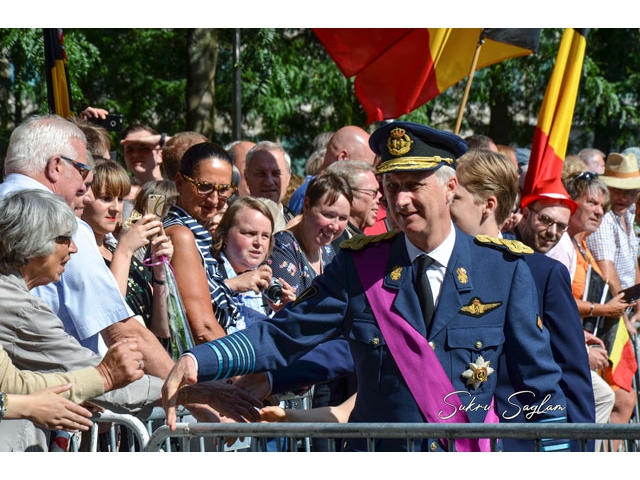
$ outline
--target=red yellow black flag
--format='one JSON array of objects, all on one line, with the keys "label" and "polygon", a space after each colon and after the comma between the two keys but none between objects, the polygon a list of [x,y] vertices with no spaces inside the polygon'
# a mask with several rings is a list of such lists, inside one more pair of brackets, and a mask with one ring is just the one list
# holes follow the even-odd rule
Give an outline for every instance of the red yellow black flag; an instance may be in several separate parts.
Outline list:
[{"label": "red yellow black flag", "polygon": [[523,198],[532,193],[536,185],[554,183],[559,184],[567,148],[578,91],[586,47],[586,29],[578,29],[568,28],[564,30],[552,75],[550,79],[540,111],[532,145],[529,163],[523,189]]},{"label": "red yellow black flag", "polygon": [[54,28],[52,29],[44,29],[45,71],[46,70],[47,91],[49,108],[49,112],[57,114],[65,118],[72,116],[72,101],[70,83],[68,72],[67,60],[62,29]]},{"label": "red yellow black flag", "polygon": [[469,75],[478,43],[483,42],[475,70],[512,58],[537,52],[540,29],[419,28],[389,29],[374,28],[330,29],[313,29],[316,35],[344,75],[348,78],[355,76],[354,86],[356,95],[367,114],[367,123],[396,118],[412,111],[434,98]]}]

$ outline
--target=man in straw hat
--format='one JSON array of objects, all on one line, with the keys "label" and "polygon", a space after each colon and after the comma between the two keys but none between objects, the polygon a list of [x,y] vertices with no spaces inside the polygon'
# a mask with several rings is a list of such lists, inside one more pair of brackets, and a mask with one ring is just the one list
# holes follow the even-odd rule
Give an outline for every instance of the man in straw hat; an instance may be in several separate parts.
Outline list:
[{"label": "man in straw hat", "polygon": [[[521,256],[524,246],[518,242],[486,237],[474,239],[453,226],[448,208],[457,187],[454,161],[467,150],[465,142],[458,136],[415,123],[395,122],[381,126],[370,138],[371,149],[382,159],[377,168],[389,206],[388,212],[401,230],[371,237],[355,236],[343,244],[339,254],[289,308],[242,331],[198,347],[181,357],[163,386],[163,400],[169,428],[175,428],[175,409],[180,388],[198,381],[282,368],[318,344],[341,335],[348,340],[357,375],[358,395],[349,422],[402,422],[459,423],[508,421],[516,412],[505,409],[500,411],[492,404],[499,377],[511,382],[510,395],[516,395],[533,413],[527,421],[566,422],[566,398],[558,386],[562,373],[550,354],[549,335],[539,317],[536,290],[529,270]],[[426,451],[442,451],[451,446],[442,438],[417,439],[412,447]],[[488,440],[458,439],[454,445],[457,451],[487,451]],[[407,450],[406,439],[377,439],[375,451]],[[364,450],[367,439],[348,439],[341,444],[344,450]],[[544,440],[542,450],[568,449],[568,442]],[[432,263],[419,275],[415,259],[422,265],[426,256]],[[499,375],[498,369],[504,356],[509,375]]]}]

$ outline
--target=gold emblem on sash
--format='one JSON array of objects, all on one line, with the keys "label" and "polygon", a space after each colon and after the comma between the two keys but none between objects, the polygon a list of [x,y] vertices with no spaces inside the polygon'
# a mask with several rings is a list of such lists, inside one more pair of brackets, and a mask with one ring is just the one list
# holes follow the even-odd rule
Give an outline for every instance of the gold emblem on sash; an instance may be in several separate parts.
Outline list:
[{"label": "gold emblem on sash", "polygon": [[469,368],[462,373],[463,378],[467,379],[466,385],[470,385],[475,389],[479,387],[482,383],[487,381],[489,376],[494,372],[494,369],[490,367],[490,361],[485,361],[483,357],[479,356],[476,361],[469,364]]},{"label": "gold emblem on sash", "polygon": [[501,302],[487,303],[483,303],[478,297],[474,297],[469,304],[465,305],[461,307],[460,312],[473,316],[477,317],[481,316],[498,307],[503,304]]},{"label": "gold emblem on sash", "polygon": [[409,152],[411,148],[411,144],[414,142],[410,138],[406,133],[404,129],[396,127],[390,131],[389,137],[387,141],[387,147],[390,154],[397,157],[405,154]]},{"label": "gold emblem on sash", "polygon": [[537,319],[537,325],[541,332],[542,330],[543,332],[543,323],[541,318],[538,314]]},{"label": "gold emblem on sash", "polygon": [[456,270],[458,281],[463,284],[465,284],[468,282],[468,278],[467,274],[466,269],[465,269],[461,267]]}]

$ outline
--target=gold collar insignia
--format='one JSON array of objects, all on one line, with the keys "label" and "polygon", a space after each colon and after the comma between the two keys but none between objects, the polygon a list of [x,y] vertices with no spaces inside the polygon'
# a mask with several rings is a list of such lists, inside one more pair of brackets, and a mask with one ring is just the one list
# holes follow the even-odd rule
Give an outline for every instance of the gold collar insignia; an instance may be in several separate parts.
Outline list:
[{"label": "gold collar insignia", "polygon": [[401,278],[402,272],[402,267],[395,265],[390,273],[390,277],[392,281],[397,281]]},{"label": "gold collar insignia", "polygon": [[468,278],[466,270],[462,267],[461,267],[456,270],[458,281],[463,284],[465,284],[468,282]]}]

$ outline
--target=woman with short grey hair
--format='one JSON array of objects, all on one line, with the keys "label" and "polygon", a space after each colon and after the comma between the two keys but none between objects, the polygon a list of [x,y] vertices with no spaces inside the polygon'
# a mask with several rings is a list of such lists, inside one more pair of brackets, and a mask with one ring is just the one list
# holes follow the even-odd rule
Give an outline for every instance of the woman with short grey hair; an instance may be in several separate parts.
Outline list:
[{"label": "woman with short grey hair", "polygon": [[[101,363],[98,357],[94,365],[63,372],[74,361],[66,344],[72,337],[64,332],[62,322],[54,315],[49,306],[29,292],[32,288],[59,280],[71,255],[78,250],[72,238],[77,228],[76,216],[62,197],[46,190],[27,189],[10,193],[0,199],[0,338],[3,342],[0,351],[0,419],[26,419],[47,429],[86,430],[91,426],[91,412],[77,404],[99,396],[112,389],[121,387],[142,377],[141,354],[134,343],[117,342],[106,354]],[[35,447],[46,448],[47,440],[27,433],[24,440]],[[51,346],[45,344],[43,337],[57,329],[62,333]],[[31,352],[43,352],[48,363],[37,363]],[[56,361],[46,349],[60,352],[61,360]],[[11,435],[13,430],[4,430],[5,442]],[[3,442],[0,449],[8,448]]]},{"label": "woman with short grey hair", "polygon": [[[0,273],[7,274],[15,270],[22,270],[33,258],[49,256],[54,253],[56,243],[64,243],[69,246],[77,229],[77,221],[75,215],[63,198],[46,190],[30,189],[9,194],[0,199],[0,267]],[[72,248],[74,253],[76,249],[75,244]],[[43,284],[50,283],[51,279]]]}]

